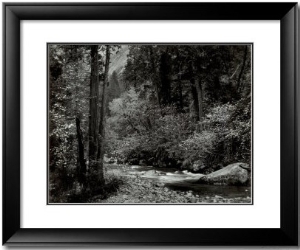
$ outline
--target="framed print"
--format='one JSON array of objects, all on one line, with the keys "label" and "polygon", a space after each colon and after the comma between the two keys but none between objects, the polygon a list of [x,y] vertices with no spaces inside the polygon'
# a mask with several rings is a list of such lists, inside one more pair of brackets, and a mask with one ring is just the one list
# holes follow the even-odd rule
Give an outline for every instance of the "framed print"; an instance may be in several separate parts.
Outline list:
[{"label": "framed print", "polygon": [[[252,86],[251,82],[252,70],[252,44],[113,44],[105,45],[48,43],[48,155],[48,204],[199,204],[252,204],[251,137]],[[93,96],[98,96],[100,104],[95,117],[97,128],[103,126],[100,130],[105,141],[95,143],[91,139],[93,118]],[[101,90],[92,94],[96,89],[86,87],[86,82],[92,83],[92,53],[96,53],[96,70],[102,72],[97,83]],[[106,147],[101,158],[99,153],[93,158],[93,144],[99,150],[101,142]],[[231,131],[228,125],[235,119],[240,120]],[[94,175],[101,177],[92,187]],[[240,110],[244,110],[242,117],[236,115]],[[214,70],[219,77],[211,77]],[[222,79],[231,79],[231,84]],[[103,158],[102,162],[93,159]],[[245,162],[237,162],[241,158]],[[97,190],[101,186],[104,191]],[[86,147],[90,148],[87,155]],[[98,124],[103,119],[103,125]]]},{"label": "framed print", "polygon": [[5,3],[4,7],[3,154],[3,245],[77,245],[81,244],[132,245],[298,245],[298,125],[297,18],[297,3],[46,3],[26,4]]}]

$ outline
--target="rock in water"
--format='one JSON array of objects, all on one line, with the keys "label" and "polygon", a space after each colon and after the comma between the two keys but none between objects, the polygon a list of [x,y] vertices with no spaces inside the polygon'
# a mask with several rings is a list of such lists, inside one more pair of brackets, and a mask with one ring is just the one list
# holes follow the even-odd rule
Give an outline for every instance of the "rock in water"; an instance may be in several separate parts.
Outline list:
[{"label": "rock in water", "polygon": [[207,175],[200,178],[198,182],[201,183],[217,185],[247,185],[250,177],[250,173],[249,172],[250,168],[248,164],[244,163],[235,163],[227,166],[217,171],[211,173]]},{"label": "rock in water", "polygon": [[245,163],[235,163],[237,164],[242,168],[247,170],[250,171],[251,171],[251,166],[250,168],[249,164]]}]

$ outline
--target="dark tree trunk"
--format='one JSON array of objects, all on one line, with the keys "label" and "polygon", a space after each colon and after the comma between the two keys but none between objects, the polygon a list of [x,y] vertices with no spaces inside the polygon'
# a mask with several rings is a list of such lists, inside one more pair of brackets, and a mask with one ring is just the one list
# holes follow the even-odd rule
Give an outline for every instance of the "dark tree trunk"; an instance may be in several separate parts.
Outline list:
[{"label": "dark tree trunk", "polygon": [[213,89],[212,94],[211,94],[214,100],[220,100],[224,99],[224,97],[225,93],[222,93],[221,85],[220,84],[219,73],[216,73],[216,75],[213,79]]},{"label": "dark tree trunk", "polygon": [[199,119],[200,121],[203,117],[203,91],[201,82],[199,78],[197,77],[196,76],[195,83],[196,91],[197,91],[198,107]]},{"label": "dark tree trunk", "polygon": [[198,97],[197,90],[195,86],[195,81],[196,80],[192,79],[190,81],[192,97],[193,98],[193,102],[194,116],[196,121],[199,121],[200,119],[199,114],[199,110]]},{"label": "dark tree trunk", "polygon": [[192,77],[191,76],[191,81],[192,93],[194,101],[194,109],[197,113],[195,116],[197,121],[201,121],[204,115],[203,110],[203,91],[202,84],[200,78],[200,77],[202,73],[201,65],[200,67],[201,63],[200,57],[190,61],[189,68],[190,73]]},{"label": "dark tree trunk", "polygon": [[105,66],[104,79],[100,93],[101,93],[101,99],[99,99],[100,107],[100,115],[98,133],[98,148],[97,157],[99,164],[98,168],[99,172],[99,179],[104,182],[103,167],[104,148],[105,136],[105,132],[104,127],[105,129],[105,124],[106,98],[106,88],[108,85],[108,76],[110,60],[110,47],[108,44],[106,47],[106,59]]},{"label": "dark tree trunk", "polygon": [[84,157],[84,148],[82,132],[80,126],[80,120],[77,116],[76,119],[76,127],[77,131],[78,149],[78,159],[77,172],[78,182],[84,185],[86,184],[86,180],[85,176],[86,172],[86,163]]},{"label": "dark tree trunk", "polygon": [[237,89],[240,91],[241,90],[243,86],[241,84],[241,80],[244,70],[246,64],[247,56],[247,46],[245,46],[244,52],[243,61],[240,73],[239,74],[237,82]]},{"label": "dark tree trunk", "polygon": [[98,109],[97,105],[98,101],[99,83],[99,72],[98,74],[99,69],[98,60],[98,45],[92,45],[91,48],[91,69],[90,92],[90,99],[89,122],[89,166],[94,169],[97,169],[97,145],[98,125],[97,127],[98,121]]},{"label": "dark tree trunk", "polygon": [[179,87],[178,85],[179,99],[179,111],[182,112],[183,112],[183,100],[182,87],[182,83],[180,77],[178,77],[178,83]]},{"label": "dark tree trunk", "polygon": [[163,105],[167,105],[171,103],[171,91],[170,72],[170,62],[168,52],[166,51],[167,52],[163,52],[160,59],[160,66],[159,71],[160,75],[161,91],[161,104]]},{"label": "dark tree trunk", "polygon": [[151,64],[152,70],[152,75],[151,79],[153,83],[155,88],[157,101],[160,108],[161,110],[161,101],[160,88],[156,75],[156,69],[155,65],[154,56],[153,47],[151,46],[149,46],[149,51]]},{"label": "dark tree trunk", "polygon": [[[178,93],[179,101],[178,108],[179,112],[183,112],[183,99],[182,90],[181,73],[182,69],[181,66],[181,62],[178,67],[178,79],[177,77],[178,83]],[[180,62],[181,60],[181,58],[180,58],[178,50],[177,51],[177,58]]]}]

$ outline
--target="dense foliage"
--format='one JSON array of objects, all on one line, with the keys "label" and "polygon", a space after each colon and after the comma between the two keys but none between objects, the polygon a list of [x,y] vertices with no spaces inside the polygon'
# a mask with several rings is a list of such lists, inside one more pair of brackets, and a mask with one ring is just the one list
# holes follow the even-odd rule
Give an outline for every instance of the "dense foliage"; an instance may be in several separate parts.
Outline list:
[{"label": "dense foliage", "polygon": [[250,46],[237,45],[233,46],[223,45],[175,46],[143,46],[130,46],[128,60],[124,70],[120,76],[126,89],[119,98],[114,99],[109,105],[110,113],[107,122],[109,130],[107,136],[108,147],[110,154],[122,162],[151,165],[162,167],[171,167],[186,168],[196,171],[208,172],[230,163],[238,161],[250,163],[251,151],[251,65]]}]

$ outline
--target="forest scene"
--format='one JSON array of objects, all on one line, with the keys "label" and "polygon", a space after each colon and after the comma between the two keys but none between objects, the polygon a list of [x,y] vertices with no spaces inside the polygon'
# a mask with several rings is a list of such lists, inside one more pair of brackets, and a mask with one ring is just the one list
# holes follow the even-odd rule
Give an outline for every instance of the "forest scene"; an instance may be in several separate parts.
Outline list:
[{"label": "forest scene", "polygon": [[113,204],[243,204],[252,204],[252,48],[252,44],[48,44],[48,204],[76,203]]}]

